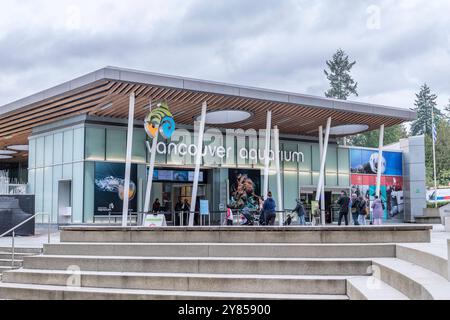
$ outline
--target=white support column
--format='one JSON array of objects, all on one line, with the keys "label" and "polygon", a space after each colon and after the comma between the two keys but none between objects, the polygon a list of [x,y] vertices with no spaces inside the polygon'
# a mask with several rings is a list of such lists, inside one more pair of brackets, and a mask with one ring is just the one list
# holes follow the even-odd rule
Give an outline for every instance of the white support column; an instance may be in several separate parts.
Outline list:
[{"label": "white support column", "polygon": [[147,183],[146,190],[144,205],[144,209],[143,212],[147,214],[150,210],[150,204],[152,185],[153,181],[153,177],[155,162],[156,154],[156,150],[158,138],[158,133],[155,134],[157,135],[153,138],[151,148],[148,140],[146,143],[147,149],[150,155],[150,162],[149,166]]},{"label": "white support column", "polygon": [[133,91],[130,95],[129,104],[128,127],[127,136],[126,163],[125,168],[124,197],[123,202],[122,227],[127,227],[129,204],[129,195],[130,185],[131,165],[132,151],[133,139],[134,121],[135,99],[135,93]]},{"label": "white support column", "polygon": [[[321,197],[320,205],[321,213],[321,224],[324,225],[325,225],[325,185],[324,187],[325,182],[323,178],[322,180]],[[323,152],[324,152],[323,145],[323,126],[319,126],[319,141],[320,157],[322,160]]]},{"label": "white support column", "polygon": [[[150,144],[147,140],[146,143],[147,150],[150,156],[149,170],[148,173],[146,190],[144,204],[144,208],[143,213],[149,213],[150,209],[150,204],[152,187],[153,179],[154,168],[156,156],[156,152],[158,137],[158,131],[157,131],[152,141],[152,145],[150,148]],[[149,108],[149,112],[153,111],[152,110],[152,100],[150,97]]]},{"label": "white support column", "polygon": [[194,226],[194,219],[196,202],[198,187],[200,168],[202,160],[203,142],[205,124],[206,118],[207,104],[205,101],[202,106],[201,118],[200,122],[200,126],[198,134],[197,149],[195,160],[195,168],[193,185],[192,192],[191,202],[190,207],[189,226]]},{"label": "white support column", "polygon": [[381,170],[383,155],[384,135],[384,128],[385,128],[384,124],[380,126],[379,142],[378,155],[377,171],[376,188],[376,193],[375,193],[381,200],[381,194],[380,196],[381,190],[381,180],[382,170]]},{"label": "white support column", "polygon": [[283,218],[284,216],[282,212],[283,210],[284,212],[283,199],[281,180],[281,172],[280,157],[279,136],[279,130],[277,126],[275,126],[274,129],[274,150],[275,156],[276,174],[277,184],[278,206],[278,211],[282,211],[281,212],[279,220],[279,225],[283,227]]},{"label": "white support column", "polygon": [[319,201],[320,199],[321,191],[323,188],[324,184],[325,168],[327,153],[328,146],[329,136],[331,125],[331,116],[327,121],[327,125],[325,134],[325,138],[321,160],[318,185],[316,192],[316,199],[314,200]]},{"label": "white support column", "polygon": [[271,125],[272,115],[271,111],[267,111],[266,127],[265,138],[264,161],[263,192],[263,198],[267,200],[267,194],[269,190],[269,172],[270,158],[269,160],[270,152],[270,145]]}]

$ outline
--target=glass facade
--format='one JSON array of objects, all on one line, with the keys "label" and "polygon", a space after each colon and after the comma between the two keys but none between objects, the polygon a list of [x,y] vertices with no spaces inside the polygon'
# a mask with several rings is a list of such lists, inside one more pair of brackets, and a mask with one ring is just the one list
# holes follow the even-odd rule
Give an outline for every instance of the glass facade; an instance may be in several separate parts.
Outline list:
[{"label": "glass facade", "polygon": [[[52,221],[60,223],[93,223],[94,210],[95,170],[95,162],[125,163],[126,127],[118,123],[85,122],[43,133],[34,133],[30,138],[29,165],[29,192],[36,194],[36,211],[48,212],[52,213]],[[205,133],[205,145],[202,169],[208,172],[203,188],[212,206],[211,210],[218,210],[219,203],[226,203],[227,199],[228,169],[233,168],[263,169],[261,158],[265,146],[264,131],[255,131],[207,129]],[[320,160],[318,143],[311,141],[302,141],[280,136],[281,165],[281,182],[285,209],[293,208],[300,193],[306,191],[313,192],[317,184]],[[194,158],[188,149],[197,143],[197,135],[186,129],[178,129],[169,141],[159,140],[156,161],[156,168],[175,168],[192,169],[194,165]],[[350,189],[350,164],[349,149],[330,144],[327,155],[325,183],[327,189]],[[137,186],[138,210],[142,210],[146,184],[146,165],[147,161],[146,136],[144,129],[134,128],[132,162],[137,164]],[[269,187],[274,194],[274,198],[278,200],[274,160],[270,163]],[[70,192],[71,201],[64,203],[62,192]],[[158,188],[154,186],[154,199]],[[71,206],[67,213],[67,203]],[[181,187],[173,183],[174,187]]]}]

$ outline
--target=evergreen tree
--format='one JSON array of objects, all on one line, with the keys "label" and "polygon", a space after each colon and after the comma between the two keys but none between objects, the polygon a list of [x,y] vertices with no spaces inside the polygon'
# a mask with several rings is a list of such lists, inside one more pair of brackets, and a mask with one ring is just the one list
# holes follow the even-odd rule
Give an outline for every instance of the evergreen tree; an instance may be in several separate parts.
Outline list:
[{"label": "evergreen tree", "polygon": [[436,107],[437,105],[436,101],[437,97],[436,95],[431,93],[431,90],[426,83],[421,88],[419,93],[416,94],[415,107],[414,109],[417,113],[417,120],[413,121],[411,128],[411,135],[419,135],[424,134],[431,135],[432,131],[431,127],[433,122],[431,120],[432,116],[432,107],[434,111],[434,120],[437,128],[443,116],[440,110]]},{"label": "evergreen tree", "polygon": [[[437,127],[436,156],[436,169],[438,185],[444,186],[448,186],[450,182],[450,124],[445,121],[441,121]],[[427,186],[434,186],[433,164],[432,151],[432,138],[430,135],[426,135],[425,142],[425,150],[426,148],[425,157],[426,166]]]},{"label": "evergreen tree", "polygon": [[349,63],[349,58],[347,54],[340,48],[333,56],[331,60],[326,61],[329,71],[325,70],[324,71],[325,74],[330,83],[330,89],[325,93],[326,97],[330,98],[334,98],[338,99],[345,100],[352,94],[358,96],[357,89],[358,83],[354,81],[350,74],[351,69],[355,65],[355,61]]},{"label": "evergreen tree", "polygon": [[445,105],[444,111],[445,109],[445,116],[449,122],[450,120],[450,100],[449,98],[449,103],[446,107]]}]

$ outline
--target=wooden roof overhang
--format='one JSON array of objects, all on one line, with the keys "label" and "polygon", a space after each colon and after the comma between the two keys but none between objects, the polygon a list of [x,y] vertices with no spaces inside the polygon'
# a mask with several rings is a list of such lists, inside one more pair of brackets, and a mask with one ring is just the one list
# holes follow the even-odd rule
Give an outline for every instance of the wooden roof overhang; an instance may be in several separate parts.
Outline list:
[{"label": "wooden roof overhang", "polygon": [[[251,91],[259,89],[232,86],[233,90],[217,90],[220,84],[204,83],[212,89],[208,91],[194,85],[189,88],[181,88],[159,83],[154,84],[128,80],[104,78],[96,80],[70,90],[61,89],[59,94],[53,96],[47,92],[44,99],[35,96],[28,105],[25,101],[13,106],[9,105],[0,108],[0,149],[15,144],[27,144],[32,128],[74,116],[84,114],[102,117],[128,118],[129,93],[134,92],[136,96],[135,119],[144,119],[148,111],[149,101],[167,100],[177,124],[192,125],[196,117],[200,114],[202,102],[208,102],[208,111],[227,110],[244,110],[251,113],[252,117],[246,121],[220,126],[224,128],[259,129],[266,127],[266,110],[272,110],[272,123],[278,126],[282,134],[313,136],[318,134],[318,126],[326,124],[327,117],[331,117],[333,126],[349,124],[365,124],[369,127],[367,131],[379,128],[383,124],[387,127],[411,120],[415,117],[415,113],[396,113],[396,109],[384,107],[305,96],[286,96],[276,91]],[[26,157],[26,153],[20,153],[15,158]],[[320,106],[309,102],[318,99]],[[340,102],[344,104],[345,109],[339,107]],[[296,100],[304,101],[307,103],[300,103]]]}]

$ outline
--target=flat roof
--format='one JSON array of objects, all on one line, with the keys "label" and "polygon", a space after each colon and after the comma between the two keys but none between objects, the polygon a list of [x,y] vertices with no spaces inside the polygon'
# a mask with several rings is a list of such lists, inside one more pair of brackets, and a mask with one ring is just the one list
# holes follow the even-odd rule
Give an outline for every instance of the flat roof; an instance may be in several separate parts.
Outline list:
[{"label": "flat roof", "polygon": [[149,101],[167,100],[177,124],[192,125],[195,118],[200,114],[202,101],[208,102],[208,111],[229,110],[244,110],[253,115],[249,120],[220,126],[223,128],[260,129],[265,127],[266,110],[272,110],[273,125],[278,125],[282,133],[294,135],[317,136],[318,126],[325,125],[328,117],[332,118],[333,125],[364,124],[368,126],[367,131],[375,129],[384,123],[387,127],[416,119],[416,112],[402,108],[333,99],[309,95],[216,82],[113,67],[106,67],[80,77],[10,103],[0,107],[0,149],[13,144],[27,144],[32,128],[82,114],[100,117],[119,118],[123,119],[128,117],[128,101],[130,92],[134,92],[136,96],[136,106],[135,119],[144,119],[148,111]]}]

